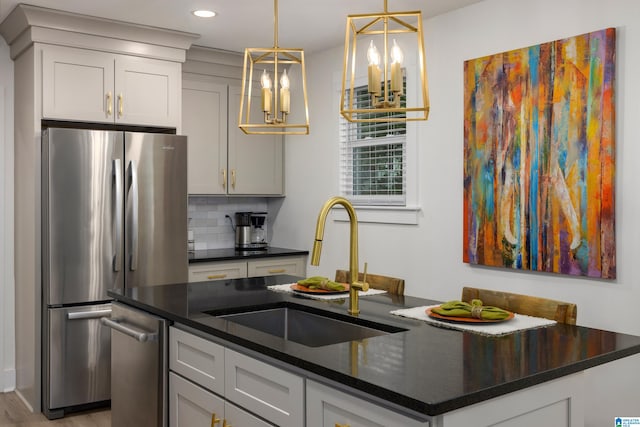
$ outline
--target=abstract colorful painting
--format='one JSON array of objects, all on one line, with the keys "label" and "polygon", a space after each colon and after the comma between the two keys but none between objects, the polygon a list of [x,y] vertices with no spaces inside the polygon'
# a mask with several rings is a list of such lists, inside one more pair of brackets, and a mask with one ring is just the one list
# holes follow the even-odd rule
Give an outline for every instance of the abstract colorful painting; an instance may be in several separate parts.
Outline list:
[{"label": "abstract colorful painting", "polygon": [[614,115],[615,28],[610,28],[578,36],[466,61],[464,67],[464,193],[463,261],[467,263],[611,279],[616,277],[614,185],[615,166]]}]

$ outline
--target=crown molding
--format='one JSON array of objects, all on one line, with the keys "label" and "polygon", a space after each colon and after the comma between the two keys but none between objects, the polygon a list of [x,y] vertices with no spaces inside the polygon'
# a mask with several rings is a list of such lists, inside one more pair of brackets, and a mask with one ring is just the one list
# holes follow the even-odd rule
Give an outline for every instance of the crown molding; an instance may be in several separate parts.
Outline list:
[{"label": "crown molding", "polygon": [[34,43],[58,44],[92,49],[109,50],[120,53],[151,57],[161,57],[168,52],[183,52],[176,58],[172,53],[168,59],[184,62],[186,50],[201,36],[196,34],[124,22],[29,5],[19,4],[0,25],[0,34],[11,47],[11,56],[13,60]]}]

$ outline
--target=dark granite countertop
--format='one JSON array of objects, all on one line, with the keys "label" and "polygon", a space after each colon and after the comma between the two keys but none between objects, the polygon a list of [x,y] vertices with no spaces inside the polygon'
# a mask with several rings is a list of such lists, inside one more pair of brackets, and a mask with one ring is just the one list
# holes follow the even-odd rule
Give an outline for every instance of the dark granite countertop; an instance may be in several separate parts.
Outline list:
[{"label": "dark granite countertop", "polygon": [[583,327],[560,324],[544,328],[528,330],[498,337],[491,337],[436,327],[426,323],[388,314],[391,310],[435,304],[430,300],[412,297],[401,297],[384,294],[360,298],[361,311],[357,321],[371,321],[403,328],[407,331],[369,338],[365,345],[348,342],[312,348],[266,334],[205,313],[221,314],[269,305],[294,304],[321,309],[335,316],[347,316],[348,300],[319,301],[292,294],[270,291],[265,287],[272,284],[294,283],[297,278],[290,276],[265,277],[134,288],[121,293],[112,290],[109,295],[124,303],[196,329],[234,344],[276,359],[311,373],[362,391],[391,403],[428,416],[438,415],[640,352],[640,337]]},{"label": "dark granite countertop", "polygon": [[301,250],[273,247],[269,247],[263,250],[247,250],[243,251],[232,248],[201,250],[197,250],[189,253],[189,263],[208,262],[216,261],[235,260],[289,256],[308,255],[308,250]]}]

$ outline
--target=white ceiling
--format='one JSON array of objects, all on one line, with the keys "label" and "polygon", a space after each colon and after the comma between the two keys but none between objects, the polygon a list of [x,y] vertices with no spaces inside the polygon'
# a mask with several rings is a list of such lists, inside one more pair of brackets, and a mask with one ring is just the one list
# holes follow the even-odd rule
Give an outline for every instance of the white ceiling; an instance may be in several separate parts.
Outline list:
[{"label": "white ceiling", "polygon": [[[23,2],[33,5],[123,21],[195,33],[202,37],[193,44],[240,52],[246,47],[272,47],[274,40],[274,4],[271,0],[50,0],[0,0],[0,23],[18,3]],[[344,44],[346,16],[350,14],[382,12],[384,5],[384,0],[279,0],[278,37],[280,47],[304,49],[307,53]],[[481,1],[477,0],[389,0],[388,11],[412,11],[421,10],[424,19]],[[217,12],[218,16],[212,19],[197,18],[190,13],[197,9],[209,9]]]}]

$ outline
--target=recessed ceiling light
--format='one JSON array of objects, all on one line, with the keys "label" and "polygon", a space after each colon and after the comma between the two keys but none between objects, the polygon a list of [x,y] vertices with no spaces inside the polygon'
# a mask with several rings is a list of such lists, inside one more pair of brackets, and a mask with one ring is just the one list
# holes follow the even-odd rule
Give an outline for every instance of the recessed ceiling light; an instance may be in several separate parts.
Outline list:
[{"label": "recessed ceiling light", "polygon": [[216,12],[208,10],[196,10],[192,12],[195,16],[203,18],[210,18],[216,16]]}]

